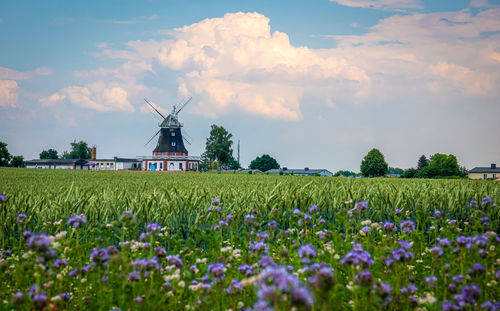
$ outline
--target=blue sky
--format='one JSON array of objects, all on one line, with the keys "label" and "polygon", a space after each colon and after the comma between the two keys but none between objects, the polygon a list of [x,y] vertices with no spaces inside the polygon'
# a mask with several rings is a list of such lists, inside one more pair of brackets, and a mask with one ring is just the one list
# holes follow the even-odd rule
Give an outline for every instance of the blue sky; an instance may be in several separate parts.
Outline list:
[{"label": "blue sky", "polygon": [[180,116],[192,140],[190,155],[201,155],[211,124],[224,125],[241,143],[241,157],[244,167],[259,154],[270,153],[284,166],[358,170],[362,157],[373,147],[380,148],[390,166],[407,168],[415,165],[420,154],[452,153],[468,168],[500,161],[500,145],[493,143],[498,140],[500,105],[500,1],[487,0],[458,1],[376,0],[272,1],[2,1],[0,5],[0,140],[7,142],[11,153],[24,155],[28,159],[36,158],[43,149],[54,148],[61,152],[75,139],[98,145],[98,157],[149,155],[154,145],[144,148],[144,144],[157,129],[157,120],[143,105],[145,96],[166,110],[189,95],[194,99]]}]

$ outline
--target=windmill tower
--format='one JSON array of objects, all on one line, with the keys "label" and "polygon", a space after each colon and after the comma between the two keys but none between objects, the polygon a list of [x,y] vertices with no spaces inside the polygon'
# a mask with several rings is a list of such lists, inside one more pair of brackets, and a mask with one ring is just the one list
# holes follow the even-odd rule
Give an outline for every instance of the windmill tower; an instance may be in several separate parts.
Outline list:
[{"label": "windmill tower", "polygon": [[145,145],[146,146],[159,134],[158,140],[157,144],[152,153],[153,158],[145,160],[143,164],[144,169],[153,171],[160,170],[178,170],[198,169],[199,165],[199,157],[189,157],[187,149],[185,148],[184,141],[190,145],[190,143],[182,134],[181,129],[183,125],[178,118],[179,113],[183,110],[192,98],[190,97],[182,103],[179,109],[174,105],[171,113],[165,117],[150,101],[144,99],[149,106],[158,114],[162,121],[158,125],[160,129],[153,135]]}]

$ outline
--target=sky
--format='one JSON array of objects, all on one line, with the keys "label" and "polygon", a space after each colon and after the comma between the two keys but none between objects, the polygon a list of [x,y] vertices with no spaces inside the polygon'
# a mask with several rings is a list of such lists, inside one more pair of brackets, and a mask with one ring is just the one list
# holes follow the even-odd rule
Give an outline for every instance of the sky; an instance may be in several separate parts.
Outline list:
[{"label": "sky", "polygon": [[146,106],[143,98],[147,98],[166,113],[189,96],[193,98],[179,116],[192,145],[186,145],[191,156],[202,154],[212,123],[222,126],[233,134],[234,157],[240,140],[241,163],[245,168],[257,156],[268,154],[288,168],[325,168],[331,171],[348,170],[359,171],[361,161],[371,148],[380,149],[390,167],[414,168],[420,156],[441,153],[456,155],[460,165],[471,168],[500,162],[500,0],[408,0],[170,1],[151,0],[143,1],[110,0],[106,1],[18,1],[0,1],[0,141],[5,141],[11,154],[34,160],[42,150],[53,148],[61,152],[70,149],[70,142],[82,140],[97,147],[98,158],[150,156],[156,143],[144,145],[158,129],[158,119]]}]

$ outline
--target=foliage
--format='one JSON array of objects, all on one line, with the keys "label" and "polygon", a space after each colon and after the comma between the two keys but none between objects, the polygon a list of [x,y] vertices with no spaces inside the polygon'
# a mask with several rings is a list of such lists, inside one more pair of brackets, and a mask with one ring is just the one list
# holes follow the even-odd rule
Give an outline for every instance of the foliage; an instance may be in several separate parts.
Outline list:
[{"label": "foliage", "polygon": [[91,153],[91,149],[86,142],[82,141],[76,142],[76,140],[74,140],[71,144],[71,152],[64,152],[62,156],[62,158],[69,159],[90,159],[92,154]]},{"label": "foliage", "polygon": [[418,170],[414,168],[410,168],[405,170],[401,177],[404,178],[413,178],[417,175],[418,171]]},{"label": "foliage", "polygon": [[241,168],[241,166],[239,162],[232,156],[231,157],[227,164],[230,169],[232,170],[236,170],[240,168]]},{"label": "foliage", "polygon": [[227,131],[223,126],[218,126],[214,124],[211,126],[210,135],[206,141],[206,145],[204,154],[206,158],[211,161],[217,161],[218,165],[223,164],[227,164],[233,157],[232,155],[233,151],[231,147],[233,143],[231,139],[233,135]]},{"label": "foliage", "polygon": [[59,158],[58,153],[55,149],[47,149],[49,150],[44,150],[39,154],[39,158],[42,159],[57,159]]},{"label": "foliage", "polygon": [[10,165],[13,167],[21,168],[25,166],[24,159],[24,157],[22,156],[13,156]]},{"label": "foliage", "polygon": [[500,185],[491,182],[467,180],[349,179],[236,174],[182,174],[177,175],[97,172],[2,169],[0,173],[0,211],[0,230],[2,237],[0,295],[4,309],[37,310],[153,309],[182,310],[239,310],[243,309],[306,310],[363,310],[455,309],[478,310],[497,304],[500,288],[495,285],[500,277],[496,261],[500,256],[498,244]]},{"label": "foliage", "polygon": [[249,168],[252,169],[257,169],[263,172],[267,171],[271,169],[279,169],[280,165],[278,163],[274,158],[267,154],[265,154],[259,157],[258,157],[251,162]]},{"label": "foliage", "polygon": [[421,169],[420,169],[415,177],[422,178],[448,177],[455,176],[460,176],[462,173],[455,156],[451,154],[449,155],[441,154],[437,153],[430,158],[429,165],[425,166]]},{"label": "foliage", "polygon": [[361,164],[361,173],[366,177],[373,177],[384,176],[388,169],[388,165],[385,161],[383,155],[378,149],[374,148],[365,156]]},{"label": "foliage", "polygon": [[8,166],[10,161],[12,157],[7,148],[7,145],[9,145],[5,143],[0,141],[0,167],[3,166]]},{"label": "foliage", "polygon": [[417,170],[420,170],[425,167],[429,165],[429,162],[425,155],[422,155],[419,159],[417,165]]},{"label": "foliage", "polygon": [[354,177],[358,175],[354,172],[346,170],[338,170],[334,175],[334,177],[341,177],[339,176],[346,177]]}]

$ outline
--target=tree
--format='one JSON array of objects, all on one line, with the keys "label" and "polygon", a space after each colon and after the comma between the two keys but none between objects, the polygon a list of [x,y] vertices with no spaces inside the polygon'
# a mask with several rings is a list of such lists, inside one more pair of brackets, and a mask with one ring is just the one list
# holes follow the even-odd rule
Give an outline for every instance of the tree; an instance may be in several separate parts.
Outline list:
[{"label": "tree", "polygon": [[418,171],[414,168],[409,168],[408,170],[407,168],[401,176],[403,178],[413,178],[417,175]]},{"label": "tree", "polygon": [[58,152],[54,149],[47,149],[49,150],[44,150],[39,154],[40,159],[58,159]]},{"label": "tree", "polygon": [[231,141],[232,134],[227,131],[224,127],[213,124],[211,127],[210,136],[206,139],[205,157],[211,161],[217,161],[218,168],[222,164],[227,164],[231,160],[233,151],[231,147],[233,142]]},{"label": "tree", "polygon": [[22,156],[13,156],[10,164],[11,164],[12,167],[16,167],[20,168],[25,166],[24,161],[24,157]]},{"label": "tree", "polygon": [[12,157],[7,148],[7,144],[3,142],[0,141],[0,166],[8,166],[10,161]]},{"label": "tree", "polygon": [[232,155],[230,160],[229,160],[227,164],[231,170],[236,170],[240,168],[241,168],[241,166],[239,162],[235,159],[234,158]]},{"label": "tree", "polygon": [[69,152],[64,152],[62,156],[62,158],[71,159],[90,159],[91,157],[91,149],[86,142],[82,141],[78,142],[75,141],[71,143],[71,145],[72,151],[68,153]]},{"label": "tree", "polygon": [[389,167],[387,172],[388,174],[392,174],[403,175],[404,174],[404,170],[400,168],[395,168]]},{"label": "tree", "polygon": [[269,170],[272,169],[278,169],[281,167],[280,166],[276,160],[272,157],[267,154],[265,154],[260,157],[258,157],[251,162],[249,168],[252,169],[257,169],[264,172]]},{"label": "tree", "polygon": [[418,171],[416,177],[423,178],[447,177],[456,176],[460,176],[464,174],[458,164],[456,157],[451,154],[447,155],[438,153],[430,157],[429,165],[424,167]]},{"label": "tree", "polygon": [[340,177],[338,176],[347,177],[355,177],[356,175],[356,173],[351,171],[345,170],[341,170],[337,171],[334,175],[334,177]]},{"label": "tree", "polygon": [[376,177],[385,175],[388,169],[388,164],[385,162],[383,154],[379,150],[374,148],[365,156],[361,163],[361,173],[366,177]]},{"label": "tree", "polygon": [[429,165],[429,162],[425,155],[422,155],[419,159],[417,165],[417,170],[419,170]]}]

